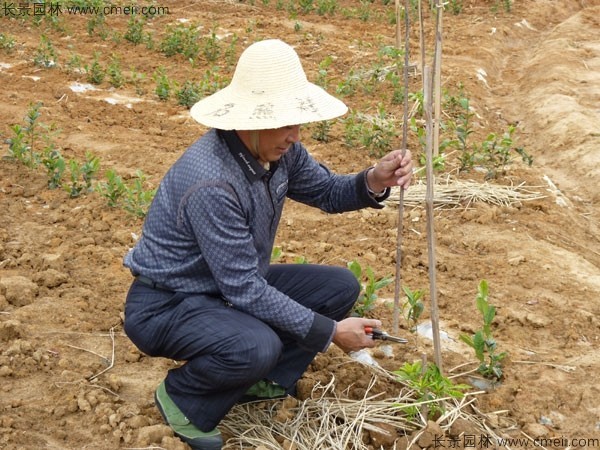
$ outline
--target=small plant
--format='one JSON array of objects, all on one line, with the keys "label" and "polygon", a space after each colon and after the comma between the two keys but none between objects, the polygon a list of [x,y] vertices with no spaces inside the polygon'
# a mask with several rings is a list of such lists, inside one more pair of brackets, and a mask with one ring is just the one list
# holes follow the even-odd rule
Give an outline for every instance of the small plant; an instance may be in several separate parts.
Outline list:
[{"label": "small plant", "polygon": [[7,53],[11,53],[14,49],[16,45],[16,41],[14,37],[11,35],[3,33],[0,33],[0,49],[4,49]]},{"label": "small plant", "polygon": [[142,15],[135,14],[130,17],[127,23],[127,30],[124,35],[124,38],[135,45],[141,44],[144,40],[144,34],[143,29],[146,21],[146,17]]},{"label": "small plant", "polygon": [[167,33],[160,45],[160,50],[167,56],[173,56],[179,53],[187,58],[194,60],[197,56],[200,49],[198,31],[197,27],[193,26],[194,25],[187,26],[181,24],[167,27]]},{"label": "small plant", "polygon": [[84,193],[92,191],[92,184],[100,166],[100,160],[89,152],[86,152],[86,159],[81,165],[76,159],[71,159],[68,164],[70,176],[70,184],[66,185],[63,184],[63,188],[68,192],[70,197],[73,198],[78,197]]},{"label": "small plant", "polygon": [[345,137],[346,145],[353,147],[357,145],[369,149],[370,155],[382,156],[392,147],[392,140],[396,138],[396,133],[395,124],[393,118],[385,112],[383,105],[379,104],[377,113],[373,115],[361,113],[351,114],[344,120],[345,126]]},{"label": "small plant", "polygon": [[166,101],[170,96],[173,83],[168,77],[164,68],[165,67],[160,66],[155,72],[153,77],[156,83],[155,93],[161,101]]},{"label": "small plant", "polygon": [[496,308],[489,304],[488,293],[488,284],[486,280],[481,280],[478,289],[478,294],[476,298],[476,306],[483,318],[483,327],[471,336],[463,334],[459,336],[461,340],[474,349],[476,358],[479,360],[480,364],[478,368],[478,372],[487,378],[497,379],[498,380],[502,378],[502,370],[501,361],[506,357],[506,352],[497,353],[497,344],[492,335],[491,327],[496,313]]},{"label": "small plant", "polygon": [[35,53],[34,58],[34,64],[39,67],[47,68],[51,68],[56,65],[57,57],[57,53],[49,39],[45,35],[41,35],[40,39],[40,43]]},{"label": "small plant", "polygon": [[134,182],[127,186],[124,198],[124,203],[123,208],[132,215],[142,218],[146,215],[148,209],[156,193],[156,189],[149,190],[144,188],[147,181],[147,177],[142,171],[137,170],[133,181]]},{"label": "small plant", "polygon": [[68,73],[75,74],[79,74],[83,72],[82,65],[82,60],[80,56],[76,54],[71,54],[66,64],[66,69]]},{"label": "small plant", "polygon": [[338,5],[336,0],[317,0],[316,12],[320,15],[324,15],[326,14],[333,15]]},{"label": "small plant", "polygon": [[48,181],[48,189],[55,189],[61,186],[64,172],[66,168],[66,163],[59,150],[55,148],[53,144],[49,144],[42,153],[41,163],[43,164],[47,171]]},{"label": "small plant", "polygon": [[[360,317],[364,317],[368,312],[374,309],[376,305],[376,301],[378,297],[377,292],[391,283],[393,279],[390,275],[376,280],[374,273],[371,267],[368,266],[363,270],[362,266],[356,261],[352,261],[347,264],[348,269],[352,272],[361,286],[361,291],[352,311],[353,315]],[[366,275],[366,282],[362,279]]]},{"label": "small plant", "polygon": [[107,199],[109,207],[117,207],[124,194],[127,192],[127,187],[124,183],[122,177],[118,175],[114,169],[110,169],[105,173],[107,180],[96,184],[95,189],[99,194]]},{"label": "small plant", "polygon": [[[429,418],[434,418],[439,414],[444,412],[444,406],[441,400],[447,397],[461,399],[464,395],[464,391],[468,390],[470,386],[463,384],[455,384],[448,378],[442,375],[436,364],[429,363],[424,371],[420,360],[413,363],[406,362],[399,370],[393,372],[412,389],[416,392],[419,402],[427,402],[427,406],[429,413]],[[411,417],[416,417],[419,412],[418,405],[403,407],[404,411]]]},{"label": "small plant", "polygon": [[131,68],[130,73],[129,81],[128,82],[134,86],[136,94],[140,96],[146,93],[146,91],[143,86],[143,83],[145,79],[145,74],[138,72],[135,68]]},{"label": "small plant", "polygon": [[272,249],[270,261],[273,262],[279,261],[281,259],[282,255],[282,251],[281,247],[277,246],[276,246]]},{"label": "small plant", "polygon": [[407,300],[403,308],[404,314],[405,312],[405,317],[409,325],[409,331],[415,332],[417,328],[417,323],[424,309],[424,305],[421,300],[424,294],[422,290],[418,290],[412,291],[408,286],[403,286],[403,290],[406,296]]},{"label": "small plant", "polygon": [[85,65],[85,69],[87,76],[89,82],[96,85],[101,84],[105,77],[106,71],[102,67],[99,61],[99,53],[95,51],[94,57],[90,66]]},{"label": "small plant", "polygon": [[457,15],[461,13],[463,9],[463,7],[462,0],[450,0],[447,6],[449,7],[450,11],[453,15]]},{"label": "small plant", "polygon": [[328,120],[324,121],[320,121],[315,124],[314,129],[312,136],[315,140],[322,142],[329,142],[329,134],[332,127],[332,121]]},{"label": "small plant", "polygon": [[219,39],[214,31],[211,31],[210,36],[205,37],[203,40],[203,46],[202,51],[205,58],[210,62],[214,62],[218,59],[222,52]]},{"label": "small plant", "polygon": [[533,164],[533,160],[522,147],[514,148],[513,136],[515,129],[515,125],[510,125],[507,131],[499,138],[495,133],[491,133],[487,136],[486,140],[482,143],[479,156],[482,164],[487,170],[486,179],[495,178],[500,174],[505,174],[505,167],[511,160],[511,151],[514,151],[521,155],[524,161],[529,165]]},{"label": "small plant", "polygon": [[38,166],[40,159],[39,153],[35,151],[36,142],[39,136],[38,129],[39,127],[38,120],[41,114],[39,111],[42,105],[42,103],[31,104],[25,118],[25,127],[17,124],[12,126],[13,136],[6,141],[9,147],[9,157],[13,158],[30,168],[34,168]]},{"label": "small plant", "polygon": [[178,100],[178,104],[183,106],[190,107],[202,98],[202,90],[199,84],[190,80],[186,80],[186,81],[180,89],[176,91],[176,95]]},{"label": "small plant", "polygon": [[115,55],[113,55],[107,68],[107,73],[110,79],[110,83],[113,87],[118,88],[124,85],[125,81],[121,68],[119,58]]}]

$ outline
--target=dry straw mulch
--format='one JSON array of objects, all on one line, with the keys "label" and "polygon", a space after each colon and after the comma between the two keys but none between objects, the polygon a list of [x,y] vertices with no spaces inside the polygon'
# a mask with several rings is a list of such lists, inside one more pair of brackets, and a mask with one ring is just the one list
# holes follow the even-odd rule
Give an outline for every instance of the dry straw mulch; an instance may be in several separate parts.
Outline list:
[{"label": "dry straw mulch", "polygon": [[[263,401],[237,405],[233,408],[221,424],[225,434],[230,436],[224,449],[287,450],[367,450],[371,448],[414,448],[413,443],[421,448],[424,434],[434,434],[431,430],[432,421],[427,418],[427,405],[435,401],[445,412],[435,420],[435,435],[441,439],[449,435],[454,423],[459,420],[479,435],[488,437],[491,442],[498,442],[499,437],[489,424],[494,422],[490,416],[479,411],[476,405],[477,397],[482,391],[467,393],[461,398],[443,398],[419,402],[415,391],[405,386],[396,397],[388,398],[383,394],[373,394],[372,389],[379,377],[389,377],[402,384],[395,375],[380,368],[368,365],[369,369],[373,371],[371,383],[361,401],[342,398],[335,393],[335,377],[326,385],[315,385],[312,397],[301,402],[289,396],[286,400]],[[421,412],[410,418],[405,411],[412,406]],[[369,433],[372,442],[365,443],[365,432]],[[386,444],[373,446],[375,440]]]},{"label": "dry straw mulch", "polygon": [[[471,181],[452,180],[448,179],[436,182],[433,188],[433,205],[437,208],[468,208],[478,201],[500,206],[508,206],[519,205],[524,202],[543,198],[546,196],[539,192],[539,187],[529,187],[522,184],[509,186]],[[426,182],[418,181],[404,193],[404,204],[410,206],[424,205],[426,200]],[[390,196],[386,201],[387,205],[398,205],[400,190],[393,188]]]}]

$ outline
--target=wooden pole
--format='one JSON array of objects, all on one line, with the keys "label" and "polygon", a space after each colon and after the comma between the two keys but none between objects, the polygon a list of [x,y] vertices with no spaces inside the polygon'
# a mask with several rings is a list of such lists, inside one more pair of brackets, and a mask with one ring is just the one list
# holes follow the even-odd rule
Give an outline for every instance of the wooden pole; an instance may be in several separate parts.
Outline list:
[{"label": "wooden pole", "polygon": [[434,127],[433,142],[433,156],[439,156],[439,139],[440,131],[441,109],[441,73],[442,51],[442,27],[443,5],[441,0],[436,0],[436,32],[435,36],[434,67],[434,85],[433,90],[435,98],[434,105],[434,112],[433,123]]},{"label": "wooden pole", "polygon": [[425,54],[425,47],[426,49],[424,34],[423,18],[422,5],[422,0],[418,0],[418,4],[419,26],[420,48],[421,60],[420,62],[421,76],[423,76],[424,69],[426,57]]},{"label": "wooden pole", "polygon": [[[400,302],[400,296],[402,280],[402,274],[401,270],[402,260],[402,244],[403,226],[404,204],[404,190],[400,189],[398,212],[396,252],[395,294],[394,297],[393,322],[392,328],[395,335],[399,330],[399,319],[401,307]],[[409,85],[409,66],[410,44],[410,22],[409,18],[410,4],[410,0],[406,0],[404,13],[405,33],[404,65],[403,70],[404,91],[402,137],[402,155],[404,156],[407,148],[408,132],[408,107]]]},{"label": "wooden pole", "polygon": [[431,316],[434,353],[434,360],[441,373],[443,373],[441,353],[441,347],[439,327],[439,311],[437,301],[436,270],[435,241],[433,204],[434,194],[433,154],[432,149],[433,138],[432,134],[432,95],[431,68],[425,65],[424,78],[424,109],[426,120],[426,194],[425,202],[426,206],[429,269]]}]

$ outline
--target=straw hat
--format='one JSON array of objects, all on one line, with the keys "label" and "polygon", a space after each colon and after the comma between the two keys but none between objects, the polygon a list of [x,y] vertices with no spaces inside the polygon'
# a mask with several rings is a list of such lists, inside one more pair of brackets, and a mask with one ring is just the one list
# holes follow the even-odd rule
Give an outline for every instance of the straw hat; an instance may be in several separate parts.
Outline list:
[{"label": "straw hat", "polygon": [[298,56],[292,47],[280,40],[270,39],[251,44],[241,55],[231,82],[228,86],[194,104],[191,110],[191,116],[202,125],[225,130],[250,130],[271,129],[331,119],[347,113],[347,106],[318,86],[308,81]]}]

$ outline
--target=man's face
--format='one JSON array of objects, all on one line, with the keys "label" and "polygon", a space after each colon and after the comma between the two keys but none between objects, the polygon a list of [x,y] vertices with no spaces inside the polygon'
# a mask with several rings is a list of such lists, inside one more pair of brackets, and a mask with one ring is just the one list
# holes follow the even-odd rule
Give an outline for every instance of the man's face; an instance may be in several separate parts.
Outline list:
[{"label": "man's face", "polygon": [[300,137],[300,125],[295,125],[291,126],[287,126],[275,129],[259,130],[259,159],[265,162],[273,162],[279,160],[289,149],[292,144],[299,141]]}]

